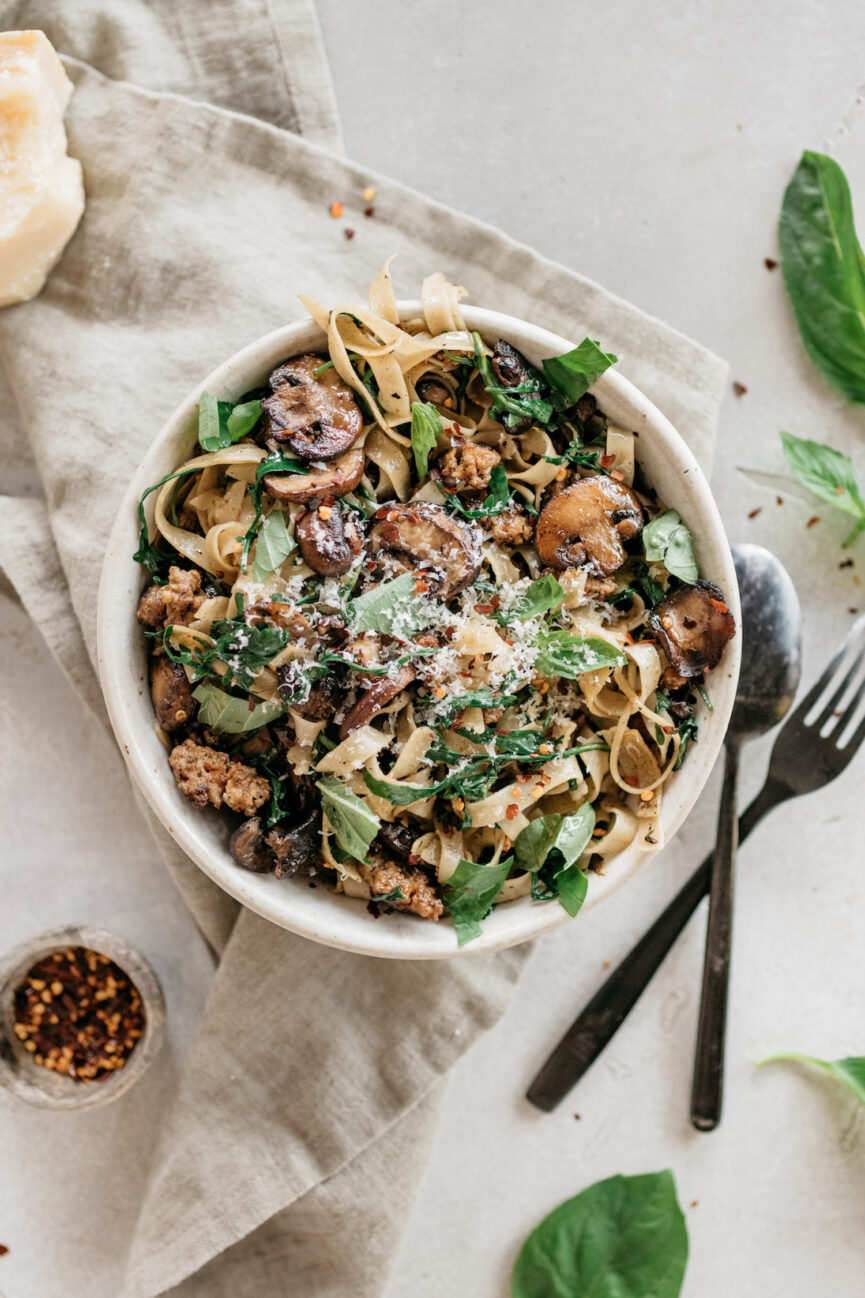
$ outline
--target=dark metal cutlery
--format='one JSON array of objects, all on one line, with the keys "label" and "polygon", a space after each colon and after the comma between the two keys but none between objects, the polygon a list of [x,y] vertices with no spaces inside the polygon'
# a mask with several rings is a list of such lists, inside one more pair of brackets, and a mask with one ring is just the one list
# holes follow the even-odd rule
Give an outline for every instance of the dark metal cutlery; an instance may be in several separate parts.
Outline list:
[{"label": "dark metal cutlery", "polygon": [[[865,617],[858,618],[822,675],[780,730],[773,748],[765,785],[738,820],[738,839],[741,844],[768,812],[785,801],[819,789],[841,774],[865,738],[865,719],[860,719],[860,703],[865,695]],[[660,916],[593,997],[554,1050],[530,1086],[526,1097],[538,1108],[551,1112],[589,1068],[626,1018],[710,887],[712,854],[698,868]]]}]

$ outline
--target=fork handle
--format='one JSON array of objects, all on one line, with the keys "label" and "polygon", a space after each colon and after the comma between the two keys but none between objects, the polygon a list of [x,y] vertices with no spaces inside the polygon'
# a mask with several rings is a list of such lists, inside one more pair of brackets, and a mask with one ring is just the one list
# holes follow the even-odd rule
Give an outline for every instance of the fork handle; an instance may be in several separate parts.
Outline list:
[{"label": "fork handle", "polygon": [[723,1091],[725,1045],[732,936],[735,862],[737,843],[736,809],[738,789],[739,747],[729,744],[725,751],[724,775],[718,821],[718,834],[712,864],[703,976],[691,1097],[691,1122],[698,1131],[711,1131],[717,1127],[721,1116]]},{"label": "fork handle", "polygon": [[[695,871],[651,927],[607,979],[557,1045],[533,1081],[526,1098],[539,1109],[550,1113],[584,1074],[610,1041],[649,983],[709,888],[712,860],[711,854]],[[769,811],[792,795],[792,791],[770,778],[738,820],[738,838],[741,843]]]}]

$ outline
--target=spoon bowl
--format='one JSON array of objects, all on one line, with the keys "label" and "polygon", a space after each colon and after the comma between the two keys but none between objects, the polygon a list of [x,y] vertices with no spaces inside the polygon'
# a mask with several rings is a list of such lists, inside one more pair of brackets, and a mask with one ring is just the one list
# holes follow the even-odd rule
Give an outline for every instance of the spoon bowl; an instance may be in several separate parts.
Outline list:
[{"label": "spoon bowl", "polygon": [[739,587],[741,607],[742,657],[738,686],[726,742],[740,744],[757,737],[781,721],[792,705],[800,680],[802,657],[801,610],[793,582],[780,561],[765,548],[750,543],[733,546],[733,555]]}]

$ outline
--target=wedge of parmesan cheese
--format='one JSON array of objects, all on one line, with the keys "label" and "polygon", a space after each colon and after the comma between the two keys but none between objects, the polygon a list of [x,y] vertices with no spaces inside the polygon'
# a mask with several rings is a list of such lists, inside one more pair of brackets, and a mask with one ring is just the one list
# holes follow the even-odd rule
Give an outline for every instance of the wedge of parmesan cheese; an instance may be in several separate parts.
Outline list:
[{"label": "wedge of parmesan cheese", "polygon": [[0,32],[0,307],[27,300],[38,293],[78,224],[85,205],[81,163],[68,156],[63,114],[73,88],[50,42],[41,31]]}]

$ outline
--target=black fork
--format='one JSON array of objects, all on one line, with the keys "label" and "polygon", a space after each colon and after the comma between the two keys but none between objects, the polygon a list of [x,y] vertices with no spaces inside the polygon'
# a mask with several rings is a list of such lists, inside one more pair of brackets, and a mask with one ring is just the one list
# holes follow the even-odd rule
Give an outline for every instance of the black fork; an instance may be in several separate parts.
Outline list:
[{"label": "black fork", "polygon": [[[856,621],[822,675],[785,723],[776,738],[764,787],[739,818],[738,838],[741,844],[768,812],[786,800],[823,788],[843,771],[865,738],[865,717],[855,721],[865,694],[865,615]],[[551,1112],[599,1056],[635,1004],[709,889],[712,858],[710,853],[648,931],[612,973],[565,1034],[531,1084],[526,1096],[537,1108]]]}]

